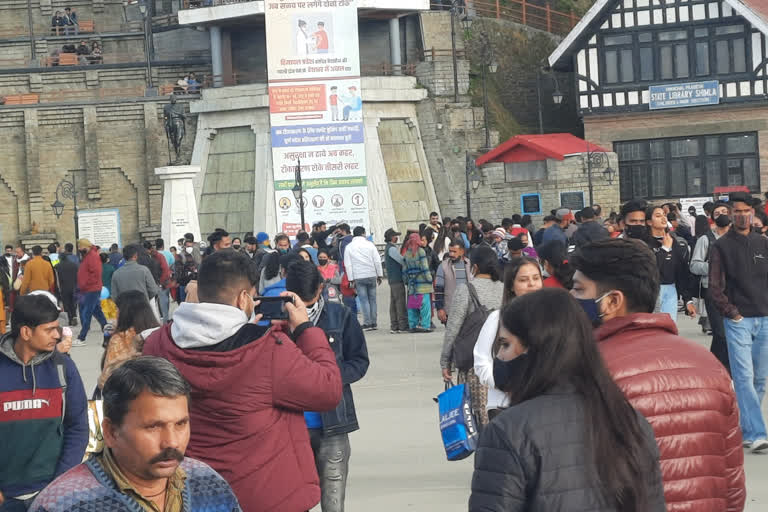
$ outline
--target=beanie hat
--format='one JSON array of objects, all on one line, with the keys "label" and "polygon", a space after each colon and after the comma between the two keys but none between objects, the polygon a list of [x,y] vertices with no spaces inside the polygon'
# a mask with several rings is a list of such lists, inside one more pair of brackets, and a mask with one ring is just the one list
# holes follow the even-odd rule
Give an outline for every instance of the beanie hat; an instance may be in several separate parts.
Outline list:
[{"label": "beanie hat", "polygon": [[77,245],[78,249],[89,249],[92,247],[92,243],[87,239],[83,238],[84,239],[80,239],[77,241]]}]

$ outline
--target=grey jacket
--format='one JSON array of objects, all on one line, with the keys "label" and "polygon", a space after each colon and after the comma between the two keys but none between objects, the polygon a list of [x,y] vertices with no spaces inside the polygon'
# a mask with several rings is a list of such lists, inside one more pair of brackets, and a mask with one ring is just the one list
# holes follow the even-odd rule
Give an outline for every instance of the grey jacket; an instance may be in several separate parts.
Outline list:
[{"label": "grey jacket", "polygon": [[[470,304],[471,300],[467,286],[462,284],[457,289],[451,305],[448,311],[448,318],[440,360],[441,369],[452,367],[454,343],[467,315],[471,313]],[[503,282],[489,279],[476,278],[471,282],[475,288],[480,303],[490,310],[494,310],[501,307],[503,292]]]},{"label": "grey jacket", "polygon": [[[695,275],[701,276],[701,286],[704,288],[708,288],[709,260],[710,240],[708,236],[701,236],[697,241],[689,264],[690,272]],[[716,231],[712,230],[716,240],[720,238]]]},{"label": "grey jacket", "polygon": [[111,287],[111,296],[116,299],[123,293],[130,291],[141,291],[149,300],[158,295],[159,291],[158,287],[151,272],[148,268],[133,261],[127,261],[124,266],[115,271],[112,278]]}]

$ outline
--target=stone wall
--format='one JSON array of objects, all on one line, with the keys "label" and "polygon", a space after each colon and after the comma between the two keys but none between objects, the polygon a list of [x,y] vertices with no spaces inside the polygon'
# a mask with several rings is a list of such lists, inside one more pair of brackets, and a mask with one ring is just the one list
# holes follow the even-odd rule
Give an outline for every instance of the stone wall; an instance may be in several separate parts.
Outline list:
[{"label": "stone wall", "polygon": [[[0,109],[0,143],[4,148],[2,168],[0,172],[0,200],[5,206],[0,213],[2,244],[15,243],[30,230],[33,222],[41,232],[52,233],[63,242],[75,239],[72,200],[60,197],[65,206],[64,214],[57,220],[49,204],[54,202],[59,181],[74,175],[80,209],[118,208],[121,215],[121,230],[124,243],[139,240],[140,232],[160,223],[161,187],[153,169],[168,163],[168,152],[163,129],[161,101],[143,100],[53,107],[32,106],[21,109],[7,107]],[[187,137],[184,144],[185,155],[190,156],[196,121],[193,115],[187,122]]]},{"label": "stone wall", "polygon": [[[65,5],[75,9],[80,20],[94,20],[97,31],[104,31],[105,28],[118,29],[126,22],[122,5],[122,1],[106,0],[69,0],[65,1],[53,0],[31,0],[33,26],[36,36],[40,36],[49,34],[52,18],[56,10],[64,11]],[[12,32],[24,32],[28,34],[28,21],[27,0],[1,0],[0,5],[0,34]]]}]

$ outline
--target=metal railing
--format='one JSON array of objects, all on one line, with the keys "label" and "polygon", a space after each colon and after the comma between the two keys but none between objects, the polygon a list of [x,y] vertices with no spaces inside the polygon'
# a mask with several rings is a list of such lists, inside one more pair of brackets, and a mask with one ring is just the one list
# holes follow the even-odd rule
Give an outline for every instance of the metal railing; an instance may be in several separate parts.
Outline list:
[{"label": "metal railing", "polygon": [[361,76],[397,76],[401,75],[408,76],[415,76],[415,64],[412,63],[399,65],[393,65],[389,63],[384,62],[377,64],[361,64]]},{"label": "metal railing", "polygon": [[[524,0],[464,0],[462,10],[476,16],[503,19],[555,34],[565,35],[575,26],[579,19],[572,10],[570,13],[561,12],[551,8],[549,2],[543,6]],[[448,10],[451,4],[451,0],[438,1],[432,0],[431,5],[432,10]]]}]

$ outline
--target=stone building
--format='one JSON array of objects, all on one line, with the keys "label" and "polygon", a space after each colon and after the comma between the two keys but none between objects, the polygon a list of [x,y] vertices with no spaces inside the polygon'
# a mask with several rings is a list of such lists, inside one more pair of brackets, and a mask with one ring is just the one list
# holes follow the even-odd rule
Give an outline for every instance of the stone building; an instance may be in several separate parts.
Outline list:
[{"label": "stone building", "polygon": [[[503,217],[511,211],[531,215],[535,223],[562,206],[576,211],[593,204],[600,204],[606,214],[617,209],[619,202],[618,178],[615,170],[617,162],[615,154],[601,147],[569,134],[521,135],[512,138],[477,159],[476,164],[484,168],[485,182],[493,192],[491,198],[475,190],[472,204],[496,200],[497,207],[490,209]],[[509,203],[517,204],[513,211],[508,209]]]},{"label": "stone building", "polygon": [[577,85],[578,110],[584,119],[586,137],[618,153],[622,200],[639,197],[655,200],[686,197],[711,197],[717,186],[747,186],[752,193],[764,192],[768,186],[768,112],[765,102],[768,85],[766,81],[768,14],[765,4],[756,0],[686,1],[659,2],[655,0],[598,0],[548,60],[555,69],[571,72]]}]

